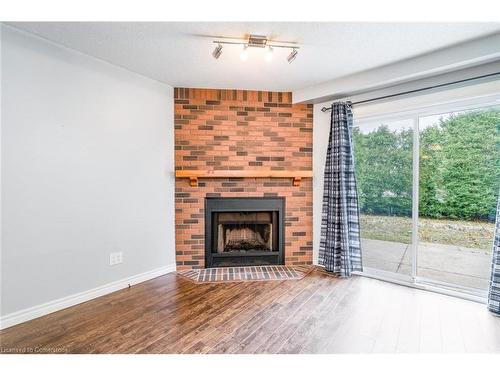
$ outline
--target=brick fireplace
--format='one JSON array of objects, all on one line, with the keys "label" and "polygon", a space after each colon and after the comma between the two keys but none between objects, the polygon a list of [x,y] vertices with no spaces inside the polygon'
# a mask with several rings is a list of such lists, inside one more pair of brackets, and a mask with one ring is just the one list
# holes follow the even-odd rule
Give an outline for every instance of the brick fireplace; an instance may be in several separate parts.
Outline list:
[{"label": "brick fireplace", "polygon": [[[204,268],[206,260],[205,207],[207,198],[281,198],[285,201],[284,214],[283,249],[284,256],[280,262],[289,265],[303,265],[312,263],[312,179],[288,176],[286,172],[291,170],[308,172],[312,171],[312,105],[291,104],[291,93],[284,92],[175,88],[175,166],[177,173],[197,175],[197,179],[181,177],[176,177],[176,259],[178,269]],[[252,241],[260,241],[260,251],[265,251],[265,245],[269,240],[269,235],[259,228],[260,234],[253,234]],[[229,234],[231,241],[237,235],[249,230],[240,228]],[[246,212],[246,222],[256,214]],[[260,214],[259,221],[271,220]],[[228,215],[222,220],[237,220]],[[219,173],[219,177],[212,177],[210,173]]]}]

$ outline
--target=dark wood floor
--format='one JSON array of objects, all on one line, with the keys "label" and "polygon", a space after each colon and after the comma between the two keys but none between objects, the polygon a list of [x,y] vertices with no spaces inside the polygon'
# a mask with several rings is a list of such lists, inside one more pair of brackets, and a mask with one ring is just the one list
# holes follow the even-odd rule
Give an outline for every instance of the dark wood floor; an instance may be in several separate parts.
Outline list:
[{"label": "dark wood floor", "polygon": [[488,313],[484,305],[361,277],[338,279],[316,269],[302,280],[213,284],[197,285],[173,273],[91,301],[0,331],[2,352],[8,352],[15,348],[35,348],[40,352],[96,353],[326,353],[349,352],[369,353],[374,352],[500,352],[500,319]]}]

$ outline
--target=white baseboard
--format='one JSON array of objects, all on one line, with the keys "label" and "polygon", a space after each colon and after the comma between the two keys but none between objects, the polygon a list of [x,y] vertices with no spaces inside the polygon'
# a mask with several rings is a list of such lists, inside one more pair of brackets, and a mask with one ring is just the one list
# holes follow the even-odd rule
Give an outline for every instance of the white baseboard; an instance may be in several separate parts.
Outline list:
[{"label": "white baseboard", "polygon": [[109,283],[105,285],[85,291],[42,304],[18,311],[1,317],[0,320],[0,329],[4,329],[51,313],[82,303],[127,287],[133,285],[158,277],[176,270],[175,264],[174,264],[148,271],[134,276]]}]

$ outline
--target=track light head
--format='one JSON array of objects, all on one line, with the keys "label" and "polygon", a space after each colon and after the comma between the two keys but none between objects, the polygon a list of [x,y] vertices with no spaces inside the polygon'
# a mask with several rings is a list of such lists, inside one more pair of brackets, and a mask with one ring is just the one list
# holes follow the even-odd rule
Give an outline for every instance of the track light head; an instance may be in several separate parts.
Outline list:
[{"label": "track light head", "polygon": [[270,62],[272,60],[273,56],[273,49],[270,45],[269,47],[268,45],[267,50],[265,53],[265,61]]},{"label": "track light head", "polygon": [[213,52],[212,51],[212,56],[216,59],[217,59],[221,56],[223,47],[221,44],[218,44],[215,48]]},{"label": "track light head", "polygon": [[246,61],[248,58],[248,46],[246,43],[243,48],[243,49],[240,54],[240,58],[242,61]]},{"label": "track light head", "polygon": [[287,60],[290,65],[295,59],[298,53],[298,52],[294,47],[292,51],[289,55],[288,54]]}]

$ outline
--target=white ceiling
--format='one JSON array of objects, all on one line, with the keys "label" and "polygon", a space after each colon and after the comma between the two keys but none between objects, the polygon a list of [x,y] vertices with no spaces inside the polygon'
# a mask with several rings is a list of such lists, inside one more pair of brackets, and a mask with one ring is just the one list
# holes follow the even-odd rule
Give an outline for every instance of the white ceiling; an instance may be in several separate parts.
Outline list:
[{"label": "white ceiling", "polygon": [[[178,87],[195,87],[228,88],[292,91],[423,54],[451,45],[500,31],[500,23],[278,23],[214,23],[202,22],[172,23],[166,22],[154,23],[68,22],[18,23],[11,25],[154,79]],[[299,43],[301,47],[298,57],[291,65],[286,62],[287,50],[275,50],[273,62],[264,62],[262,50],[252,49],[248,61],[242,62],[239,58],[240,46],[225,46],[221,58],[217,61],[210,55],[214,47],[212,40],[216,36],[241,37],[250,34],[266,35],[272,39]]]}]

